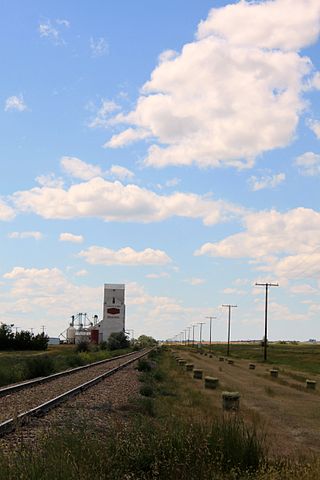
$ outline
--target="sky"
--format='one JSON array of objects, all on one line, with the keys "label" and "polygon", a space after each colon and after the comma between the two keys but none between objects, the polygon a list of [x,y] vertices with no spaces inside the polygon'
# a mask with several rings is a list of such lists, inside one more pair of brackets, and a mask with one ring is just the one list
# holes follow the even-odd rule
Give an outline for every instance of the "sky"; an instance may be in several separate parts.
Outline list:
[{"label": "sky", "polygon": [[226,341],[228,311],[222,304],[238,305],[232,310],[231,339],[262,339],[264,332],[264,288],[255,286],[255,282],[279,283],[269,291],[269,340],[320,338],[320,216],[319,207],[320,151],[320,0],[271,0],[267,1],[181,0],[39,1],[3,0],[1,17],[0,162],[0,303],[2,322],[37,332],[44,326],[49,336],[57,336],[67,328],[71,315],[81,312],[102,317],[103,283],[124,283],[126,287],[127,328],[160,339],[172,338],[191,325],[204,321],[203,338],[209,338],[208,316],[213,316],[213,340]]}]

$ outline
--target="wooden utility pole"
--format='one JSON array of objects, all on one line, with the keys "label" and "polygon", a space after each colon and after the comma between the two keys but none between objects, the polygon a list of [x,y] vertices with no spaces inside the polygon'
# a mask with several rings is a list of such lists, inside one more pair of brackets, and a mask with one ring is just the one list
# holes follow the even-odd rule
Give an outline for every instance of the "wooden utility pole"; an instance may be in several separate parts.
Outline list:
[{"label": "wooden utility pole", "polygon": [[202,348],[202,325],[206,324],[204,323],[206,322],[198,322],[198,323],[200,326],[200,335],[199,333],[200,339],[200,348]]},{"label": "wooden utility pole", "polygon": [[206,319],[207,317],[210,321],[210,336],[209,343],[210,347],[209,347],[211,351],[212,339],[212,319],[216,319],[218,317],[212,316],[207,316]]},{"label": "wooden utility pole", "polygon": [[273,287],[273,286],[277,287],[279,286],[278,282],[277,284],[269,283],[265,282],[267,283],[255,283],[256,286],[261,286],[265,287],[266,290],[265,295],[265,316],[264,335],[264,361],[268,360],[267,359],[267,337],[268,317],[268,291],[269,287]]},{"label": "wooden utility pole", "polygon": [[231,315],[231,309],[237,307],[237,305],[223,304],[222,307],[227,307],[228,309],[228,335],[227,352],[227,356],[229,356],[230,348],[230,333]]}]

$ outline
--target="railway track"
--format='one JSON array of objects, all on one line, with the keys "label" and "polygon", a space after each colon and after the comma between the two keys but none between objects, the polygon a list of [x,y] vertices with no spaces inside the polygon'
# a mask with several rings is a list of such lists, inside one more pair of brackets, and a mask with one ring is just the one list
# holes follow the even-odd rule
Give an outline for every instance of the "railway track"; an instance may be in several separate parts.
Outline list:
[{"label": "railway track", "polygon": [[0,438],[13,431],[18,427],[30,422],[33,418],[42,416],[54,408],[71,398],[81,393],[136,361],[149,353],[150,349],[139,352],[135,352],[81,367],[62,372],[56,374],[3,388],[0,392],[1,399],[0,410]]}]

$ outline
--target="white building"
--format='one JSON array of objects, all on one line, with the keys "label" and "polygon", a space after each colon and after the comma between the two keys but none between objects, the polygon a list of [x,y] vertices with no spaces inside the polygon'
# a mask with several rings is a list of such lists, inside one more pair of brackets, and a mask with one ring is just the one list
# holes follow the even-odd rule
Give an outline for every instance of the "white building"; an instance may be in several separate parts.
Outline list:
[{"label": "white building", "polygon": [[125,331],[125,284],[105,284],[104,287],[103,319],[94,326],[94,328],[99,330],[99,343],[103,341],[107,341],[111,333]]}]

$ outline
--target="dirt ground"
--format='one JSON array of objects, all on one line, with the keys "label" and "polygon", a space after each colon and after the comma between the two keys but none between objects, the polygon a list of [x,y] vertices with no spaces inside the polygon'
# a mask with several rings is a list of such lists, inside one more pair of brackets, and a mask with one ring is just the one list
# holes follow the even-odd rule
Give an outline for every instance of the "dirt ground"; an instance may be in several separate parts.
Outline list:
[{"label": "dirt ground", "polygon": [[[240,393],[240,414],[247,420],[254,423],[266,436],[266,444],[270,454],[275,455],[296,456],[320,452],[320,386],[318,381],[319,391],[307,390],[305,382],[306,374],[292,371],[288,368],[279,368],[279,378],[272,378],[269,370],[276,367],[256,364],[255,370],[249,370],[249,360],[235,359],[233,365],[228,363],[226,358],[222,363],[217,356],[210,357],[190,352],[179,352],[181,357],[194,364],[194,368],[203,369],[204,376],[211,376],[219,378],[219,388],[215,390],[205,390],[206,394],[211,396],[213,405],[221,408],[221,391],[236,391]],[[196,388],[204,390],[204,382],[200,380],[194,380],[191,372],[190,377]],[[315,376],[307,378],[314,380],[320,380]]]}]

